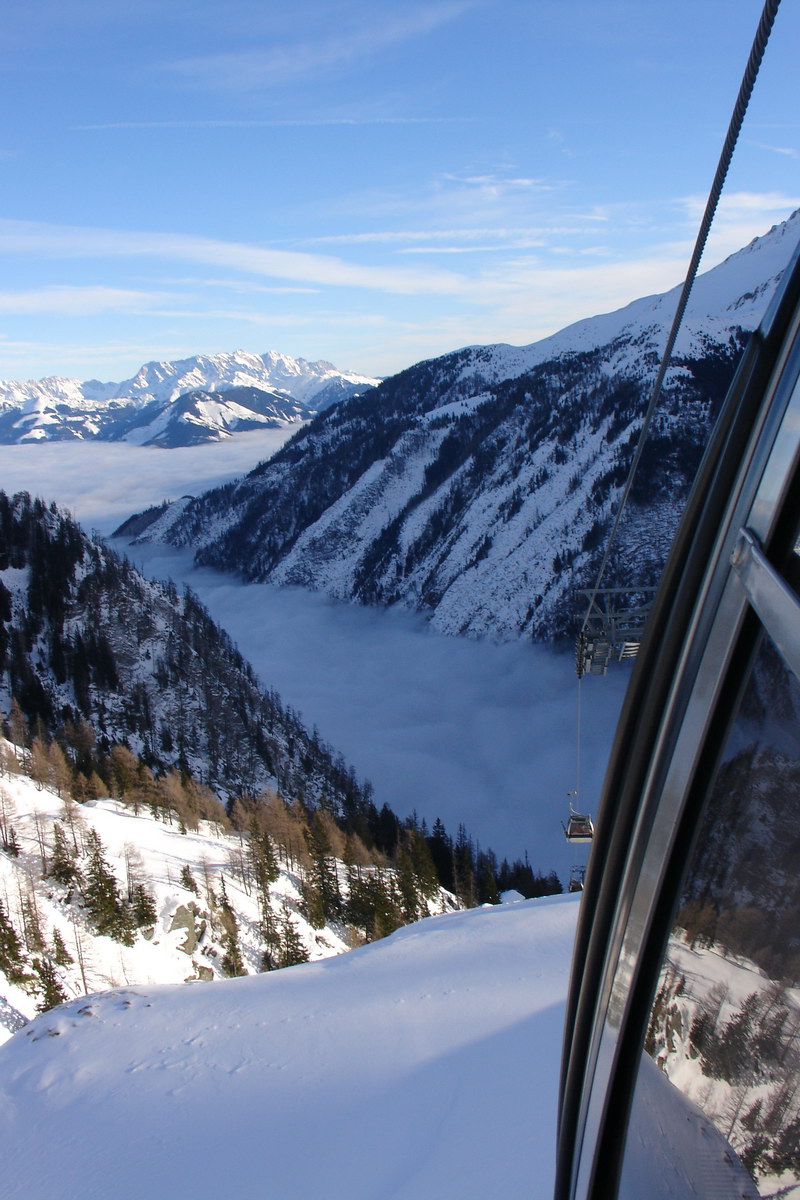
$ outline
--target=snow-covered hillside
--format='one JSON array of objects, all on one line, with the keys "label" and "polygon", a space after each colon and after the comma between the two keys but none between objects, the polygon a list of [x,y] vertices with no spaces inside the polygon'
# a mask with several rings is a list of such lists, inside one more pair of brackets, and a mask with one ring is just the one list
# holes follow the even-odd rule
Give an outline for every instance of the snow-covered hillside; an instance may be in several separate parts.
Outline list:
[{"label": "snow-covered hillside", "polygon": [[[12,830],[16,854],[0,853],[0,896],[8,919],[27,945],[29,961],[25,973],[33,976],[34,986],[12,982],[0,968],[0,1040],[33,1017],[43,998],[29,960],[49,954],[56,931],[68,954],[54,964],[58,981],[68,999],[110,987],[224,978],[224,931],[218,900],[222,877],[235,919],[243,963],[248,973],[261,972],[263,948],[258,897],[251,881],[245,889],[241,868],[245,861],[244,840],[229,828],[202,821],[195,830],[182,830],[178,821],[156,819],[149,810],[107,798],[76,805],[21,774],[7,773],[0,781],[0,819],[4,830]],[[126,895],[132,882],[143,884],[155,903],[155,919],[126,943],[113,936],[98,934],[85,907],[80,903],[77,883],[64,884],[53,874],[54,834],[58,825],[78,860],[92,830],[100,837],[106,862]],[[300,876],[285,866],[270,892],[276,915],[289,921],[305,956],[311,959],[343,952],[349,945],[331,927],[315,931],[301,913]],[[10,744],[0,742],[6,761],[14,755]]]},{"label": "snow-covered hillside", "polygon": [[790,982],[773,979],[751,959],[732,953],[729,947],[680,930],[671,936],[667,962],[662,974],[647,1043],[650,1054],[664,1073],[687,1098],[713,1117],[749,1170],[759,1178],[760,1194],[797,1199],[797,1138],[800,1115],[797,1092],[800,1057],[795,1046],[800,1020],[800,996]]},{"label": "snow-covered hillside", "polygon": [[341,371],[326,361],[309,362],[270,351],[261,355],[238,351],[231,353],[200,355],[178,361],[146,363],[133,377],[118,384],[55,377],[28,382],[0,381],[0,443],[93,439],[175,447],[224,438],[243,430],[296,424],[345,397],[376,386],[378,380],[348,371]]},{"label": "snow-covered hillside", "polygon": [[217,1199],[222,1194],[281,1197],[292,1200],[341,1191],[356,1200],[439,1200],[443,1197],[525,1196],[546,1200],[552,1192],[557,1084],[564,1002],[577,904],[575,897],[559,897],[428,918],[380,942],[337,958],[251,978],[165,987],[122,985],[102,996],[78,1000],[45,1014],[16,1034],[0,1051],[0,1145],[3,1154],[2,1191],[7,1200],[107,1200]]},{"label": "snow-covered hillside", "polygon": [[[185,821],[176,814],[127,795],[121,799],[106,797],[78,804],[24,773],[19,765],[32,756],[0,738],[0,1042],[61,994],[69,999],[107,988],[218,979],[340,954],[365,937],[347,917],[357,879],[393,890],[396,871],[360,863],[355,872],[331,857],[330,862],[343,903],[341,920],[312,922],[309,905],[312,864],[300,825],[277,797],[262,798],[260,812],[251,811],[249,828],[234,828],[221,807],[216,820]],[[93,854],[98,847],[132,920],[125,924],[98,912],[92,889]],[[430,915],[457,908],[455,899],[438,886],[417,910]],[[141,921],[135,920],[138,888],[153,902]],[[19,956],[10,951],[8,922],[20,941]],[[260,860],[268,837],[270,869]],[[47,980],[36,963],[46,965]]]},{"label": "snow-covered hillside", "polygon": [[[536,345],[473,347],[417,365],[312,420],[272,458],[238,482],[207,493],[159,524],[159,537],[196,550],[198,562],[243,574],[244,579],[310,587],[341,599],[404,606],[426,612],[440,631],[500,637],[563,637],[573,622],[572,589],[592,584],[621,491],[677,299],[677,290],[574,325]],[[691,480],[749,331],[759,323],[800,235],[800,212],[698,279],[605,585],[652,585],[657,581]]]}]

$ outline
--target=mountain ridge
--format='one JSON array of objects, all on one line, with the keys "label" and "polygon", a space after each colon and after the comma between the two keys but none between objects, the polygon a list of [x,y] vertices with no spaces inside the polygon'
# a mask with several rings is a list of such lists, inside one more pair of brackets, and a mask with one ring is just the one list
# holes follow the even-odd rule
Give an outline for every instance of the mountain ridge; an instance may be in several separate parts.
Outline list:
[{"label": "mountain ridge", "polygon": [[[118,383],[55,377],[26,381],[0,381],[0,444],[58,440],[108,440],[169,447],[219,439],[245,429],[296,424],[348,396],[376,385],[378,380],[350,371],[342,371],[326,361],[311,362],[270,351],[260,355],[240,350],[229,353],[201,354],[182,360],[145,363],[133,377]],[[190,418],[179,408],[193,402],[195,410]],[[245,393],[251,393],[243,411],[240,401]]]},{"label": "mountain ridge", "polygon": [[[408,368],[371,391],[321,413],[250,474],[159,516],[157,538],[195,549],[197,563],[236,572],[246,580],[310,587],[339,599],[384,605],[398,604],[425,613],[440,632],[498,638],[560,639],[569,636],[573,622],[572,588],[590,585],[616,508],[678,297],[675,290],[581,322],[528,347],[468,347]],[[800,212],[697,279],[605,585],[652,587],[658,579],[685,496],[746,339],[760,321],[800,233]]]}]

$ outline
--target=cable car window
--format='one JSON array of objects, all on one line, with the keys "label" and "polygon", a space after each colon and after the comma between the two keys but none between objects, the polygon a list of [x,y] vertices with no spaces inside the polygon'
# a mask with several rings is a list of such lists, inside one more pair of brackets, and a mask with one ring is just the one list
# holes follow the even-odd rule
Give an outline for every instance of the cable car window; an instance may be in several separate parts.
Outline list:
[{"label": "cable car window", "polygon": [[800,796],[800,684],[765,636],[727,741],[711,795],[695,841],[658,984],[637,1080],[623,1164],[619,1197],[677,1197],[697,1194],[712,1198],[771,1196],[800,1197]]}]

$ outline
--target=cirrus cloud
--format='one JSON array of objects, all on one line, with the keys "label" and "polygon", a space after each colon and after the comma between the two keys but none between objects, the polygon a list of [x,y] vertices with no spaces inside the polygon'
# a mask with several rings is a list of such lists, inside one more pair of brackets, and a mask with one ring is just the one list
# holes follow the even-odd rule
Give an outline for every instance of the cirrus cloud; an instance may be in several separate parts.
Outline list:
[{"label": "cirrus cloud", "polygon": [[412,270],[355,264],[330,256],[275,249],[256,245],[178,233],[145,232],[56,225],[26,221],[0,220],[0,252],[66,258],[156,258],[164,262],[185,261],[239,270],[244,273],[314,284],[372,289],[399,294],[455,294],[466,290],[469,281],[454,273],[437,270]]}]

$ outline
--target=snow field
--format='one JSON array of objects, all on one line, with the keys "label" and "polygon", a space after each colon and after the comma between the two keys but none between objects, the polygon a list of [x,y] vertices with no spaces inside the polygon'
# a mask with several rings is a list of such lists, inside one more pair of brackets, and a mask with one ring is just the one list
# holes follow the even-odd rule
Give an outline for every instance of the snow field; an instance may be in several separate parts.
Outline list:
[{"label": "snow field", "polygon": [[22,1030],[0,1052],[0,1131],[7,1199],[99,1200],[113,1194],[117,1200],[219,1197],[220,1193],[299,1200],[327,1192],[360,1200],[426,1200],[455,1194],[467,1200],[498,1194],[547,1198],[551,1193],[561,1029],[577,900],[569,895],[429,918],[384,940],[341,957],[256,977],[183,987],[129,988],[62,1006]]}]

